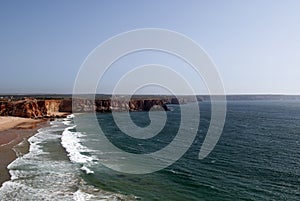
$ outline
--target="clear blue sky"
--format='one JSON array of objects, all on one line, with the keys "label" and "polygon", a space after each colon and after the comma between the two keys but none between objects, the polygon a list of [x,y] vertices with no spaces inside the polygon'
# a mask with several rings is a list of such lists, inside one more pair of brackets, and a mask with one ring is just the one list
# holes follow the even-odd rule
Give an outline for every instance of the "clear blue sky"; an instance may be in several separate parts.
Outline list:
[{"label": "clear blue sky", "polygon": [[213,59],[217,66],[224,82],[225,90],[228,94],[247,93],[263,93],[300,94],[300,0],[279,0],[209,1],[111,1],[29,1],[0,0],[0,66],[1,70],[0,93],[71,93],[76,75],[86,56],[98,45],[105,40],[119,33],[133,29],[150,27],[170,29],[184,34],[193,39],[204,48]]}]

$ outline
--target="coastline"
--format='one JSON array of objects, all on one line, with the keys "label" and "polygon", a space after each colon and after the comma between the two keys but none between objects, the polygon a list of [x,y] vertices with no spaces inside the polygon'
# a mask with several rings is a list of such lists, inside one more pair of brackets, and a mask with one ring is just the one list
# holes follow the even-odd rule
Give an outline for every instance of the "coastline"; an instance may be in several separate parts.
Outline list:
[{"label": "coastline", "polygon": [[6,181],[10,180],[10,175],[7,166],[18,157],[27,153],[28,153],[30,144],[27,140],[32,136],[36,134],[38,130],[43,127],[46,127],[49,123],[48,119],[43,119],[37,120],[25,118],[15,117],[0,117],[0,187]]}]

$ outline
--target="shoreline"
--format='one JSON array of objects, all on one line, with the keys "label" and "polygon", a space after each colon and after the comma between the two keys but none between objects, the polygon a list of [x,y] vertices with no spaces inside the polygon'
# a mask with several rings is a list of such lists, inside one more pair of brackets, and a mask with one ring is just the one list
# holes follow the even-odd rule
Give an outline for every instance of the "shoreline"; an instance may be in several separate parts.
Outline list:
[{"label": "shoreline", "polygon": [[43,119],[37,120],[25,118],[13,117],[0,117],[0,188],[4,182],[10,180],[11,176],[8,171],[7,166],[17,158],[29,152],[30,145],[28,141],[29,138],[37,133],[39,128],[45,127],[49,125],[48,119]]}]

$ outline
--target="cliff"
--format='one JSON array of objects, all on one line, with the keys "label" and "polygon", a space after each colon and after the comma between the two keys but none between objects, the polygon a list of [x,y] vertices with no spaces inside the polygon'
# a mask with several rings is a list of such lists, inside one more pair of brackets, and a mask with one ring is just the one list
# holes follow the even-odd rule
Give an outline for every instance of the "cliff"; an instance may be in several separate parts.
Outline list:
[{"label": "cliff", "polygon": [[55,117],[64,117],[69,114],[67,113],[62,113],[59,111],[59,107],[61,103],[61,100],[42,100],[30,99],[26,99],[24,100],[12,101],[8,101],[0,102],[0,116],[12,116],[30,118],[36,118]]},{"label": "cliff", "polygon": [[129,101],[130,102],[120,99],[113,101],[109,99],[97,99],[94,101],[88,99],[80,98],[82,99],[77,99],[72,102],[72,99],[48,100],[38,100],[31,98],[27,99],[15,101],[4,101],[0,102],[0,116],[13,116],[29,118],[43,118],[64,117],[73,112],[90,112],[95,111],[100,112],[123,111],[149,111],[150,109],[159,110],[169,110],[166,104],[171,103],[171,99],[133,99]]},{"label": "cliff", "polygon": [[14,116],[21,117],[34,118],[42,116],[44,116],[46,112],[47,112],[45,107],[44,106],[43,102],[42,102],[35,100],[22,100],[18,101],[14,101],[2,102],[0,108],[0,115],[3,116]]},{"label": "cliff", "polygon": [[[169,103],[169,100],[151,99],[146,99],[130,100],[129,102],[121,99],[116,100],[104,99],[97,99],[93,102],[92,100],[86,99],[75,99],[73,105],[73,112],[88,112],[95,111],[100,112],[123,111],[149,111],[151,108],[155,110],[168,110],[166,104]],[[61,104],[60,111],[63,112],[72,112],[72,100],[63,100]]]}]

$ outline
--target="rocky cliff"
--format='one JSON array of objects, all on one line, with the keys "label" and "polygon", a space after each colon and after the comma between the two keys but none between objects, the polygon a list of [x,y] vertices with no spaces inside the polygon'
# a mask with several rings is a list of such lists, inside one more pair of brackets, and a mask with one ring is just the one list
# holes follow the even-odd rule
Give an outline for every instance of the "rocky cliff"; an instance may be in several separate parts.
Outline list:
[{"label": "rocky cliff", "polygon": [[64,117],[68,114],[72,112],[90,112],[95,111],[100,112],[123,111],[149,111],[150,109],[159,110],[168,110],[167,103],[171,103],[171,99],[135,99],[128,101],[130,102],[120,99],[115,100],[105,99],[97,99],[94,101],[87,99],[77,99],[72,102],[72,99],[50,100],[37,100],[30,98],[32,99],[27,99],[15,101],[4,101],[0,102],[0,116],[14,116],[30,118],[39,118],[60,117]]},{"label": "rocky cliff", "polygon": [[24,101],[20,100],[22,101],[14,101],[2,102],[0,108],[0,115],[3,116],[15,116],[22,117],[33,118],[45,115],[46,109],[43,104],[42,102],[36,100]]},{"label": "rocky cliff", "polygon": [[[78,99],[73,101],[73,112],[88,112],[95,111],[100,112],[123,111],[149,111],[151,108],[155,110],[168,110],[166,104],[170,102],[169,100],[151,99],[144,99],[132,100],[128,101],[121,99],[114,100],[106,99],[105,100],[97,99],[93,102],[92,100],[86,99]],[[64,100],[62,103],[63,107],[61,107],[60,111],[68,112],[72,112],[71,108],[65,107],[72,104],[72,100]]]},{"label": "rocky cliff", "polygon": [[[56,112],[60,112],[60,108],[59,110],[62,101],[60,100],[45,100],[44,103],[46,110],[47,115],[50,116],[53,114],[58,113]],[[42,102],[44,101],[39,101]]]},{"label": "rocky cliff", "polygon": [[53,117],[63,117],[67,115],[67,113],[59,113],[59,107],[61,103],[61,100],[44,100],[28,99],[24,99],[26,100],[10,101],[6,101],[0,102],[0,116],[13,116],[29,118],[34,118]]}]

